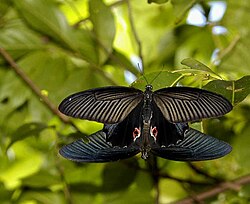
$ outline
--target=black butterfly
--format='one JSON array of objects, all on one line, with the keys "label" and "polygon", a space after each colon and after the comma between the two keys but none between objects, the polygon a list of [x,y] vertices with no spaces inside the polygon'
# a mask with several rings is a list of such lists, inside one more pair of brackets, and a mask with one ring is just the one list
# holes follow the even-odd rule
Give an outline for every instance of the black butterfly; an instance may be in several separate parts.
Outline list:
[{"label": "black butterfly", "polygon": [[198,131],[189,128],[185,122],[220,116],[228,112],[233,108],[230,102],[220,95],[207,91],[195,88],[185,87],[175,87],[165,88],[152,92],[152,86],[147,84],[145,92],[134,88],[122,87],[107,87],[94,89],[81,92],[72,95],[63,100],[58,109],[63,113],[70,116],[78,118],[93,120],[114,125],[105,125],[104,129],[94,134],[90,137],[90,142],[86,144],[80,140],[62,148],[60,152],[64,157],[79,161],[104,161],[115,160],[129,157],[142,151],[142,158],[147,159],[149,151],[161,157],[177,160],[201,160],[217,158],[223,156],[231,151],[231,146],[210,136],[206,136]]}]

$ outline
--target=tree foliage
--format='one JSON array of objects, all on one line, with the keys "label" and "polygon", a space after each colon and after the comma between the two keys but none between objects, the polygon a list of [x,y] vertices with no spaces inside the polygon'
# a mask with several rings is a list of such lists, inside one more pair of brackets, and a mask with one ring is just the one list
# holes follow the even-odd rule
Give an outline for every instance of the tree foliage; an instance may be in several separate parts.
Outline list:
[{"label": "tree foliage", "polygon": [[[250,92],[250,59],[248,52],[250,46],[249,6],[246,0],[237,0],[219,1],[227,7],[222,19],[214,21],[211,15],[214,1],[181,0],[119,0],[115,1],[107,0],[1,0],[0,5],[0,159],[0,193],[1,203],[133,203],[160,203],[177,202],[182,199],[191,204],[195,199],[199,202],[228,203],[246,203],[250,198],[249,125],[250,102],[248,96]],[[181,84],[182,85],[203,88],[221,94],[234,104],[234,110],[222,118],[205,120],[191,125],[207,133],[230,143],[233,147],[233,152],[223,158],[211,161],[187,163],[170,161],[158,158],[145,162],[137,156],[128,160],[104,164],[78,164],[64,159],[57,154],[60,147],[71,142],[77,138],[82,138],[102,128],[102,124],[93,122],[67,118],[58,112],[57,107],[61,100],[71,93],[91,88],[112,85],[128,85],[134,76],[138,79],[131,85],[142,90],[147,82],[152,82],[155,89]],[[198,7],[203,11],[204,24],[194,25],[187,20],[191,10]],[[140,73],[143,68],[144,78]],[[218,28],[224,32],[218,33]]]}]

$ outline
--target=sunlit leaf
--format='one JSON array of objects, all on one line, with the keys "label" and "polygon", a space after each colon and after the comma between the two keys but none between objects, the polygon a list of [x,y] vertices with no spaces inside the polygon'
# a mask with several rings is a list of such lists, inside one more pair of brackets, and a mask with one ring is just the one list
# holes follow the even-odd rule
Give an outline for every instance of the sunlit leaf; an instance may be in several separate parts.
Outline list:
[{"label": "sunlit leaf", "polygon": [[9,165],[4,167],[0,168],[0,181],[4,183],[7,189],[14,189],[21,185],[21,179],[22,179],[31,175],[35,173],[40,170],[41,167],[43,162],[43,157],[41,153],[36,150],[32,148],[27,144],[23,142],[20,142],[13,145],[11,151],[9,148],[8,153],[10,155],[12,151],[12,153],[15,158],[11,158],[15,160],[11,162],[9,160]]}]

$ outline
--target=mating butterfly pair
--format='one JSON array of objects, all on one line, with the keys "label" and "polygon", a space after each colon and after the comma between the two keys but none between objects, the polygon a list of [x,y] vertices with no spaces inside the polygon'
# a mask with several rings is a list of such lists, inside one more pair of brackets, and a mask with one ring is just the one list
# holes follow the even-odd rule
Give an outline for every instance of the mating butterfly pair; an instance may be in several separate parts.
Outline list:
[{"label": "mating butterfly pair", "polygon": [[89,142],[84,144],[83,140],[78,140],[61,148],[60,153],[64,158],[80,162],[105,162],[128,158],[141,152],[143,160],[147,158],[149,153],[168,159],[182,161],[194,161],[214,159],[221,157],[229,153],[232,149],[230,145],[213,137],[204,134],[189,127],[187,122],[196,121],[205,118],[209,118],[221,116],[232,110],[232,106],[229,101],[222,96],[202,89],[186,87],[173,87],[165,88],[152,92],[152,85],[147,85],[144,92],[134,88],[115,86],[106,87],[93,89],[73,94],[63,100],[59,106],[59,110],[66,115],[78,118],[92,120],[105,123],[103,130],[97,132],[89,136]]}]

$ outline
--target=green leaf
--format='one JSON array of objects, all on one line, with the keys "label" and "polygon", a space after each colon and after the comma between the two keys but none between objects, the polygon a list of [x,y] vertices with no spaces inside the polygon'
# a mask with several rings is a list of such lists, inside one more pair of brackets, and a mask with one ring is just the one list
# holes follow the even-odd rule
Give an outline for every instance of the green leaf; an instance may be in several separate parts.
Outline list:
[{"label": "green leaf", "polygon": [[98,63],[98,55],[96,51],[96,45],[90,32],[86,30],[80,29],[82,30],[74,30],[73,33],[73,37],[72,42],[73,40],[76,45],[78,52],[79,50],[80,56],[80,57],[87,61],[88,62],[96,64]]},{"label": "green leaf", "polygon": [[96,38],[98,42],[96,43],[100,45],[99,52],[99,63],[101,64],[106,60],[108,56],[112,51],[112,47],[115,35],[115,31],[116,31],[115,27],[114,18],[111,11],[111,8],[110,8],[104,4],[102,0],[92,0],[90,1],[89,2],[89,6],[90,18],[92,22],[94,27],[93,28]]},{"label": "green leaf", "polygon": [[191,68],[191,69],[198,70],[204,72],[208,74],[210,74],[216,77],[217,78],[222,78],[219,75],[214,72],[208,67],[202,63],[197,60],[191,58],[188,58],[183,60],[182,59],[181,64],[182,64],[187,66]]},{"label": "green leaf", "polygon": [[182,77],[182,75],[177,73],[173,73],[166,71],[157,71],[159,72],[154,72],[147,74],[143,75],[145,76],[140,76],[136,81],[131,84],[131,86],[139,89],[144,90],[146,85],[149,83],[150,85],[151,83],[155,91],[156,90],[162,88],[171,86],[175,86]]},{"label": "green leaf", "polygon": [[13,2],[28,24],[30,26],[34,29],[44,34],[49,36],[57,42],[61,43],[65,46],[73,50],[76,50],[76,46],[72,32],[71,28],[68,24],[65,17],[59,9],[57,8],[55,3],[49,0],[24,0],[20,1],[18,0],[14,0]]},{"label": "green leaf", "polygon": [[[10,70],[4,70],[4,74],[1,79],[0,82],[0,103],[1,101],[0,110],[1,114],[0,117],[0,121],[4,121],[6,122],[9,120],[10,116],[9,114],[16,110],[20,107],[29,99],[31,95],[31,91],[24,85],[23,81],[16,77],[15,73]],[[9,127],[8,126],[7,130],[11,128]],[[20,110],[19,113],[21,112]],[[16,125],[18,124],[13,124]]]},{"label": "green leaf", "polygon": [[230,81],[219,80],[216,80],[212,81],[207,84],[203,87],[205,89],[219,94],[224,96],[226,98],[232,103],[233,102],[232,99],[233,94],[232,87],[232,82]]},{"label": "green leaf", "polygon": [[220,94],[227,98],[228,100],[232,102],[232,104],[237,104],[243,101],[250,93],[250,76],[246,76],[236,81],[231,81],[215,80],[210,82],[206,85],[203,88]]},{"label": "green leaf", "polygon": [[235,82],[235,101],[234,101],[236,104],[242,102],[250,93],[250,76],[245,76]]},{"label": "green leaf", "polygon": [[89,32],[85,30],[73,30],[68,23],[65,17],[53,1],[47,0],[28,0],[20,1],[14,0],[15,5],[18,9],[25,21],[30,27],[44,35],[51,37],[49,40],[53,40],[57,45],[65,49],[78,53],[79,57],[81,57],[88,62],[97,63],[97,58],[95,46],[94,42]]},{"label": "green leaf", "polygon": [[4,27],[0,29],[1,33],[0,38],[0,44],[6,51],[10,53],[11,56],[15,59],[26,54],[27,53],[35,50],[44,49],[45,47],[42,43],[42,42],[39,36],[35,35],[35,33],[26,28],[21,22],[22,21],[13,20],[9,20],[8,22],[9,26]]},{"label": "green leaf", "polygon": [[8,146],[7,149],[14,143],[16,142],[24,139],[31,136],[38,136],[40,132],[47,128],[48,128],[48,126],[42,123],[30,122],[32,123],[27,123],[23,125],[16,129],[16,131],[12,133],[11,137],[11,141]]}]

